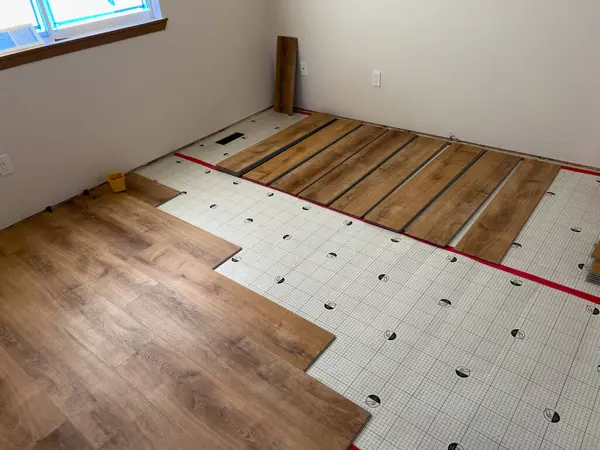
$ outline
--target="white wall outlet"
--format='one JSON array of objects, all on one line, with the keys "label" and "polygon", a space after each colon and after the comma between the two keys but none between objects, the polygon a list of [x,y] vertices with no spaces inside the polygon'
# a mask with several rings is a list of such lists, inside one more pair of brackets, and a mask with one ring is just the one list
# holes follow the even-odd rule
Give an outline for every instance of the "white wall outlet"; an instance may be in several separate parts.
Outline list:
[{"label": "white wall outlet", "polygon": [[2,154],[4,155],[0,155],[0,175],[5,176],[14,173],[15,171],[14,167],[10,158],[7,154]]},{"label": "white wall outlet", "polygon": [[375,70],[372,73],[372,86],[375,87],[381,87],[381,71]]},{"label": "white wall outlet", "polygon": [[300,65],[301,73],[302,76],[307,76],[308,74],[308,63],[305,61],[300,61]]}]

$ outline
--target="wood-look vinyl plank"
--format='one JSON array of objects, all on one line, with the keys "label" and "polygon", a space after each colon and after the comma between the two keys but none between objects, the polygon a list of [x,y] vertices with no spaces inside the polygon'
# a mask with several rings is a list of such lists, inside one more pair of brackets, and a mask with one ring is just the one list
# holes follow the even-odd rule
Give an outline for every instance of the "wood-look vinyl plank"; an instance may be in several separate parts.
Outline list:
[{"label": "wood-look vinyl plank", "polygon": [[482,150],[459,144],[452,144],[428,164],[419,172],[395,190],[365,216],[365,220],[395,231],[400,231],[441,193],[449,186],[482,154]]},{"label": "wood-look vinyl plank", "polygon": [[292,147],[277,155],[260,165],[246,173],[243,177],[256,182],[267,185],[293,170],[314,156],[323,151],[360,127],[360,122],[341,119],[336,121]]},{"label": "wood-look vinyl plank", "polygon": [[[190,430],[194,430],[198,434],[210,434],[222,442],[222,448],[254,449],[258,447],[264,450],[286,448],[293,449],[318,448],[318,443],[311,440],[311,434],[303,431],[306,427],[291,427],[267,402],[259,403],[245,395],[240,394],[199,365],[190,360],[160,338],[145,347],[125,364],[119,368],[119,373],[150,400],[163,414]],[[296,415],[296,421],[301,419]]]},{"label": "wood-look vinyl plank", "polygon": [[42,391],[41,386],[29,377],[22,369],[4,350],[0,347],[0,445],[4,448],[29,448],[64,421],[64,416]]},{"label": "wood-look vinyl plank", "polygon": [[133,266],[160,282],[166,287],[187,298],[194,298],[194,302],[189,304],[190,310],[199,314],[208,313],[221,321],[223,325],[232,324],[269,350],[300,368],[305,369],[334,338],[332,334],[289,312],[280,306],[268,300],[256,293],[203,266],[172,247],[160,244],[130,260]]},{"label": "wood-look vinyl plank", "polygon": [[287,114],[292,115],[294,111],[294,99],[296,71],[298,47],[298,39],[294,37],[278,36],[277,43],[276,66],[274,111]]},{"label": "wood-look vinyl plank", "polygon": [[[173,216],[158,211],[154,208],[133,198],[123,195],[116,195],[111,197],[105,197],[95,200],[91,200],[86,197],[80,197],[75,200],[84,210],[100,216],[109,221],[133,236],[139,236],[146,242],[156,243],[167,241],[176,248],[191,255],[213,269],[239,251],[240,247],[210,233]],[[140,252],[122,251],[112,245],[112,239],[110,235],[107,239],[103,239],[109,247],[109,251],[125,259],[135,255]],[[146,250],[149,246],[140,250]]]},{"label": "wood-look vinyl plank", "polygon": [[351,188],[397,152],[416,136],[409,133],[398,131],[388,131],[380,137],[367,146],[299,194],[300,197],[325,205],[331,204]]},{"label": "wood-look vinyl plank", "polygon": [[[163,416],[135,389],[98,359],[72,336],[44,316],[34,304],[15,307],[0,306],[0,348],[22,367],[26,374],[45,388],[46,395],[81,434],[82,438],[94,448],[111,449],[164,449],[173,444],[177,448],[194,448],[201,441],[202,435],[192,439],[176,424],[171,423]],[[177,443],[187,443],[179,447]]]},{"label": "wood-look vinyl plank", "polygon": [[498,152],[488,151],[478,160],[449,188],[432,204],[408,226],[405,232],[409,235],[440,246],[446,246],[483,204],[494,191],[511,172],[519,161],[520,157]]},{"label": "wood-look vinyl plank", "polygon": [[217,164],[218,169],[233,175],[239,176],[261,164],[267,160],[286,150],[334,121],[335,117],[325,114],[319,113],[315,113],[292,125],[273,136],[262,141],[241,152],[226,159]]},{"label": "wood-look vinyl plank", "polygon": [[159,332],[162,338],[237,393],[257,404],[263,403],[279,415],[284,423],[295,423],[312,436],[318,435],[324,444],[315,448],[345,448],[368,417],[368,413],[310,377],[296,367],[263,348],[250,337],[244,334],[236,335],[237,330],[231,328],[215,327],[214,322],[188,313],[178,305],[158,299],[157,303],[150,300],[150,292],[144,297],[127,306],[127,310],[140,321],[150,327],[157,323],[162,324]]},{"label": "wood-look vinyl plank", "polygon": [[477,219],[456,247],[461,252],[495,263],[500,263],[525,224],[539,203],[542,197],[560,170],[560,166],[537,160],[523,160],[512,175]]},{"label": "wood-look vinyl plank", "polygon": [[303,164],[273,183],[272,186],[280,190],[296,195],[345,161],[386,132],[384,128],[367,125],[363,125],[331,146],[307,161]]},{"label": "wood-look vinyl plank", "polygon": [[70,421],[65,421],[50,433],[38,441],[36,443],[32,450],[92,450],[91,446],[73,425]]},{"label": "wood-look vinyl plank", "polygon": [[331,205],[331,208],[357,217],[363,217],[383,199],[424,165],[428,163],[447,143],[446,141],[425,137],[418,137],[405,147],[350,190]]}]

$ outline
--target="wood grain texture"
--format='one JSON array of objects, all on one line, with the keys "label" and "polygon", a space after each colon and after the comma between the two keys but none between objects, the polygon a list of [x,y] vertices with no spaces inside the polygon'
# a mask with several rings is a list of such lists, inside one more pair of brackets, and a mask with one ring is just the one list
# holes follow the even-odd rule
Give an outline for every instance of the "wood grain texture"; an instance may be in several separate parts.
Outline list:
[{"label": "wood grain texture", "polygon": [[332,334],[211,270],[219,257],[228,258],[237,247],[188,224],[180,222],[129,193],[114,195],[95,192],[72,200],[11,228],[3,242],[17,236],[18,245],[1,247],[0,260],[0,449],[126,450],[206,449],[345,449],[368,418],[368,413],[303,372],[333,339]]},{"label": "wood grain texture", "polygon": [[235,323],[236,328],[252,338],[264,347],[301,369],[305,369],[334,338],[332,334],[319,328],[250,290],[236,283],[228,282],[227,278],[198,263],[188,256],[166,244],[159,244],[140,254],[129,262],[135,267],[183,297],[192,297],[196,299],[188,314],[209,314],[224,325],[228,323]]},{"label": "wood grain texture", "polygon": [[337,200],[330,206],[334,209],[358,217],[363,217],[384,198],[432,158],[446,145],[446,141],[424,137],[418,137]]},{"label": "wood grain texture", "polygon": [[272,184],[273,187],[292,194],[297,194],[306,188],[345,161],[386,132],[384,128],[367,125],[363,125],[336,143],[327,148]]},{"label": "wood grain texture", "polygon": [[239,176],[261,164],[271,158],[293,146],[312,134],[333,122],[335,118],[329,115],[320,113],[315,113],[292,125],[273,136],[262,141],[241,152],[226,159],[217,164],[218,169],[234,175]]},{"label": "wood grain texture", "polygon": [[442,192],[465,170],[478,158],[483,151],[476,148],[458,144],[452,144],[414,176],[395,190],[368,214],[365,216],[365,220],[382,226],[392,230],[400,231]]},{"label": "wood grain texture", "polygon": [[440,246],[446,246],[483,204],[520,161],[520,157],[492,151],[486,153],[479,159],[449,188],[438,198],[420,215],[415,219],[405,231],[409,235]]},{"label": "wood grain texture", "polygon": [[388,131],[369,145],[357,153],[312,185],[300,193],[300,197],[325,205],[329,205],[387,160],[415,137],[410,133],[399,131]]},{"label": "wood grain texture", "polygon": [[141,36],[147,34],[162,31],[166,29],[168,18],[162,18],[143,23],[121,28],[113,29],[98,33],[77,37],[12,54],[0,57],[0,70],[5,70],[10,68],[83,50]]},{"label": "wood grain texture", "polygon": [[294,111],[294,99],[298,44],[298,38],[292,37],[278,36],[277,41],[276,67],[275,82],[274,107],[274,111],[287,114],[292,115]]},{"label": "wood grain texture", "polygon": [[471,227],[456,248],[462,252],[491,262],[500,263],[546,191],[560,170],[560,166],[536,160],[523,160],[512,175]]},{"label": "wood grain texture", "polygon": [[358,122],[343,119],[339,119],[321,130],[281,153],[245,174],[244,178],[263,184],[269,184],[297,167],[344,137],[360,126]]}]

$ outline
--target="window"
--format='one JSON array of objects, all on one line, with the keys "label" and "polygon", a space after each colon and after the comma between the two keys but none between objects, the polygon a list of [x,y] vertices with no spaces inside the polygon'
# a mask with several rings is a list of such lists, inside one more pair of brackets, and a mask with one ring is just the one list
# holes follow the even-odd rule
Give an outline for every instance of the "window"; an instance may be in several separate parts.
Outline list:
[{"label": "window", "polygon": [[154,19],[160,16],[156,0],[0,0],[0,29],[23,25],[32,24],[43,37],[53,39],[66,38],[110,28],[117,28]]}]

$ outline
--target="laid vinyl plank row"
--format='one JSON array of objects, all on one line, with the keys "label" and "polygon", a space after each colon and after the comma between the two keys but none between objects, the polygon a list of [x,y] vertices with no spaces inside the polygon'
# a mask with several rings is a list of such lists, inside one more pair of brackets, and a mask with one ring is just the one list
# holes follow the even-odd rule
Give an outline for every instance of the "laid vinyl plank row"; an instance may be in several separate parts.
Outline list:
[{"label": "laid vinyl plank row", "polygon": [[495,263],[500,263],[525,224],[560,170],[560,166],[537,160],[523,160],[506,183],[474,223],[456,247],[461,252]]},{"label": "laid vinyl plank row", "polygon": [[395,190],[387,197],[365,217],[366,220],[392,230],[399,231],[405,228],[410,222],[414,218],[435,199],[467,169],[484,151],[473,147],[457,144],[452,144],[419,172],[406,182]]},{"label": "laid vinyl plank row", "polygon": [[327,114],[315,113],[292,125],[273,136],[266,139],[237,154],[232,156],[217,164],[218,169],[236,176],[239,176],[261,164],[267,160],[286,150],[317,131],[335,121],[335,117]]},{"label": "laid vinyl plank row", "polygon": [[390,130],[377,139],[300,193],[300,197],[325,205],[329,205],[397,152],[408,143],[415,138],[415,135],[401,131]]},{"label": "laid vinyl plank row", "polygon": [[[173,303],[156,298],[152,299],[149,292],[146,297],[127,306],[127,310],[143,323],[158,330],[161,340],[149,346],[121,367],[120,373],[149,397],[163,413],[189,424],[201,425],[213,431],[224,425],[217,423],[224,420],[235,424],[234,428],[248,431],[237,436],[224,436],[232,448],[345,449],[368,417],[368,413],[296,368],[265,350],[250,337],[233,328],[216,326],[211,317],[186,313],[190,301],[180,297]],[[176,348],[187,358],[174,359],[170,347]],[[219,416],[203,414],[203,405],[208,405],[208,411],[223,411]],[[202,399],[194,409],[192,399]],[[264,423],[272,425],[265,428]]]},{"label": "laid vinyl plank row", "polygon": [[230,324],[276,355],[303,370],[321,353],[334,338],[332,334],[307,321],[301,317],[290,313],[281,306],[238,284],[198,262],[168,244],[158,244],[129,260],[132,266],[184,297],[194,298],[193,310],[198,314],[210,314],[225,327]]},{"label": "laid vinyl plank row", "polygon": [[[21,366],[24,373],[42,388],[51,401],[78,432],[63,423],[38,442],[38,449],[61,448],[86,449],[85,445],[75,445],[89,442],[91,448],[114,449],[163,449],[171,446],[190,449],[204,441],[207,446],[215,443],[199,436],[192,440],[185,430],[174,424],[161,414],[137,391],[94,356],[66,331],[49,319],[23,295],[19,304],[8,304],[0,293],[0,348]],[[38,408],[30,411],[36,421],[48,419],[52,406],[38,404]],[[51,447],[56,441],[63,446],[63,440],[72,446]],[[21,444],[7,448],[29,448]]]},{"label": "laid vinyl plank row", "polygon": [[322,151],[359,127],[360,123],[351,120],[339,119],[299,143],[273,157],[245,174],[244,178],[263,184],[267,185],[294,169],[315,155]]},{"label": "laid vinyl plank row", "polygon": [[331,205],[333,209],[358,217],[363,217],[383,199],[424,165],[428,163],[443,147],[447,145],[446,141],[424,137],[418,137],[374,171]]},{"label": "laid vinyl plank row", "polygon": [[386,132],[384,128],[367,125],[364,125],[359,128],[324,150],[272,184],[272,186],[285,192],[291,193],[296,195],[345,161]]},{"label": "laid vinyl plank row", "polygon": [[449,188],[439,197],[420,215],[415,219],[405,231],[409,235],[440,246],[446,246],[483,204],[494,191],[511,172],[519,161],[519,157],[498,152],[488,151],[479,159]]}]

